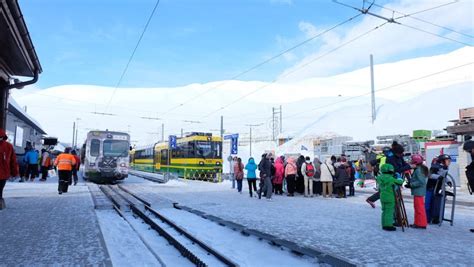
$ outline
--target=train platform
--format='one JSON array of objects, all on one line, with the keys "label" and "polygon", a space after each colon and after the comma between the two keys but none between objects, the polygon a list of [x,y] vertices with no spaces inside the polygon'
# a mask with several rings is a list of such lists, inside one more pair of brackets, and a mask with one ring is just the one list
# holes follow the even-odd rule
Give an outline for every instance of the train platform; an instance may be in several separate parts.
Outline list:
[{"label": "train platform", "polygon": [[20,183],[16,181],[7,183],[4,192],[4,196],[7,208],[0,211],[0,245],[2,252],[0,256],[0,265],[7,266],[107,266],[112,265],[99,225],[90,193],[85,183],[80,183],[76,186],[71,186],[68,193],[59,195],[57,191],[57,177],[52,177],[46,182],[28,182]]}]

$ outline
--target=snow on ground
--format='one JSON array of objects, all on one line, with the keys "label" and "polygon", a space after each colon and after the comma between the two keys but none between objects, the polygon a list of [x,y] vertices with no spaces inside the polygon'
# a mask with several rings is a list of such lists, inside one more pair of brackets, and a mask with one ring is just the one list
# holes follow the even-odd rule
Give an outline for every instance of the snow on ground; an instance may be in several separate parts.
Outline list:
[{"label": "snow on ground", "polygon": [[[303,198],[301,197],[289,198],[285,196],[274,196],[272,202],[249,197],[246,184],[244,187],[244,194],[239,194],[230,188],[230,183],[215,184],[195,181],[180,181],[187,185],[166,186],[146,181],[138,182],[138,178],[130,177],[124,184],[141,193],[148,200],[159,203],[164,198],[249,227],[310,247],[346,258],[363,265],[409,265],[416,266],[449,265],[470,266],[474,260],[474,248],[472,244],[473,236],[468,229],[474,227],[474,207],[458,206],[456,210],[454,227],[445,222],[441,227],[431,226],[426,230],[408,229],[404,232],[399,231],[391,233],[381,230],[380,208],[372,209],[365,202],[366,194],[359,194],[355,197],[344,199]],[[406,206],[410,221],[413,222],[413,209],[410,202]]]},{"label": "snow on ground", "polygon": [[57,178],[53,177],[44,182],[39,181],[22,183],[14,182],[7,182],[4,193],[7,209],[0,211],[0,246],[1,250],[0,261],[0,266],[86,266],[90,265],[101,266],[112,265],[102,237],[101,231],[95,215],[91,197],[87,187],[83,183],[69,188],[69,192],[58,196],[57,187]]},{"label": "snow on ground", "polygon": [[161,209],[160,213],[169,218],[196,237],[225,255],[240,266],[315,266],[316,262],[307,258],[297,256],[287,251],[283,251],[263,241],[259,241],[256,237],[248,237],[244,236],[240,233],[185,211],[179,210],[172,208]]}]

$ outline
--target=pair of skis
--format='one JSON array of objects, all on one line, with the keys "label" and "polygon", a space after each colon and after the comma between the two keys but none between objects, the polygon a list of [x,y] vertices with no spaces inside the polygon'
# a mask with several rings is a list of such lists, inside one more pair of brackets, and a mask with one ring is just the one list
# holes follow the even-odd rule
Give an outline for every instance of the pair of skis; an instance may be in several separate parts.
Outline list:
[{"label": "pair of skis", "polygon": [[395,186],[395,208],[396,222],[397,222],[399,226],[401,226],[403,233],[405,229],[405,227],[409,228],[409,223],[404,203],[403,196],[401,190],[401,186]]}]

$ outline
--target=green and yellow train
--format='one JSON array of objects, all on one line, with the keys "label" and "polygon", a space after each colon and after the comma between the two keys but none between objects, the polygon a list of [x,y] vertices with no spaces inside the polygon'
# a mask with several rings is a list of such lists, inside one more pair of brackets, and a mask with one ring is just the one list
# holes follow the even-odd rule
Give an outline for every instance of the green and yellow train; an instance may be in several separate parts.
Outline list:
[{"label": "green and yellow train", "polygon": [[131,168],[135,170],[154,173],[165,173],[169,172],[186,179],[200,180],[218,182],[222,181],[222,139],[209,133],[192,133],[184,137],[176,139],[176,148],[170,149],[167,142],[160,142],[150,146],[131,150]]}]

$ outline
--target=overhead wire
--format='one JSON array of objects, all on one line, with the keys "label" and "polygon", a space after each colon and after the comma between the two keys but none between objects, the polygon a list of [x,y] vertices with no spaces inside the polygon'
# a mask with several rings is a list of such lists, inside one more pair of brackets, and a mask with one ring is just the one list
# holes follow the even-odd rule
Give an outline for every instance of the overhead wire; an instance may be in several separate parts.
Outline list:
[{"label": "overhead wire", "polygon": [[219,108],[204,116],[206,118],[212,115],[216,112],[223,110],[228,107],[238,102],[259,91],[279,81],[283,78],[285,78],[320,59],[357,40],[365,36],[382,27],[389,22],[385,22],[353,38],[330,50],[302,65],[276,78],[270,82],[263,85],[248,93],[243,95],[231,102]]},{"label": "overhead wire", "polygon": [[[263,61],[259,63],[254,65],[247,69],[235,75],[229,79],[220,83],[197,95],[192,97],[185,101],[171,108],[169,111],[170,112],[176,110],[176,109],[185,105],[222,86],[230,80],[234,80],[262,66],[290,52],[293,50],[298,48],[331,31],[355,19],[362,14],[358,14],[351,17],[323,31],[308,38],[301,42],[294,45]],[[168,112],[166,112],[161,115],[162,116],[166,115]]]},{"label": "overhead wire", "polygon": [[146,32],[151,21],[160,2],[160,0],[156,0],[156,2],[152,11],[150,15],[136,44],[131,54],[123,71],[122,72],[120,77],[114,89],[105,109],[105,112],[107,112],[110,104],[114,97],[118,88],[119,88],[132,60],[141,42],[143,37]]}]

